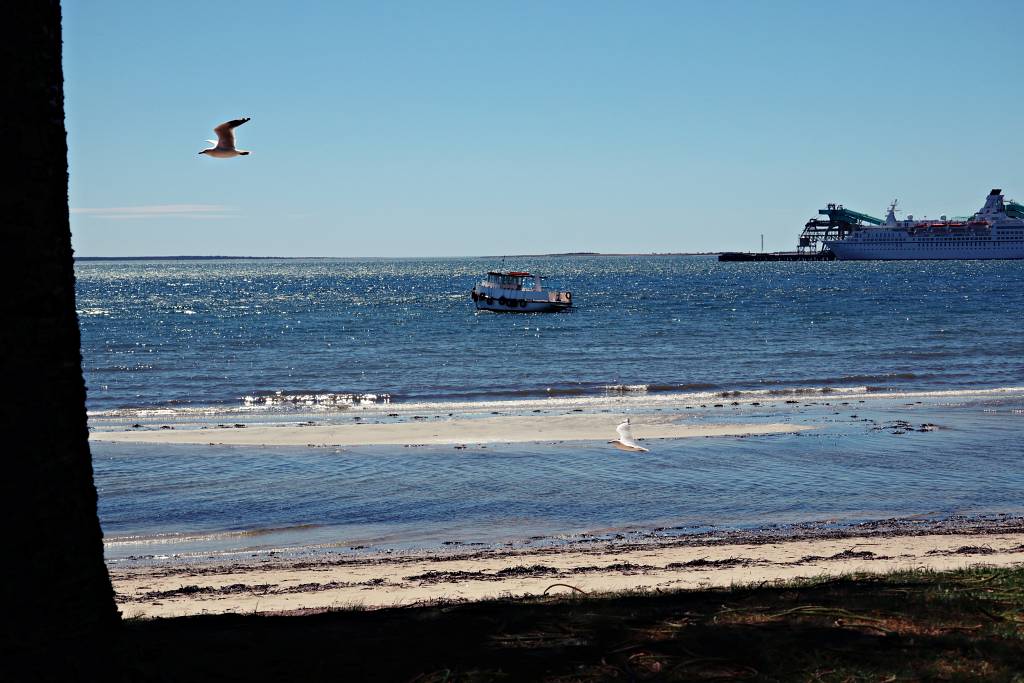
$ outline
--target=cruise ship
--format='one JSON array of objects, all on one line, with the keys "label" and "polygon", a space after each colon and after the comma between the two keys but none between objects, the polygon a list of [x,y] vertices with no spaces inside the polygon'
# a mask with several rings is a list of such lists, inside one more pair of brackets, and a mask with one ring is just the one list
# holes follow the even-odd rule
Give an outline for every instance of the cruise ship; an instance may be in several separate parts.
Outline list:
[{"label": "cruise ship", "polygon": [[939,220],[915,220],[912,215],[901,221],[896,218],[896,201],[890,205],[886,219],[882,221],[846,210],[840,205],[832,205],[819,212],[828,216],[834,225],[838,216],[856,217],[855,222],[838,221],[848,228],[839,232],[837,239],[824,239],[823,244],[841,260],[909,260],[926,259],[941,260],[964,259],[1024,259],[1024,205],[1004,200],[1001,189],[992,189],[983,207],[971,217],[949,218],[941,216]]}]

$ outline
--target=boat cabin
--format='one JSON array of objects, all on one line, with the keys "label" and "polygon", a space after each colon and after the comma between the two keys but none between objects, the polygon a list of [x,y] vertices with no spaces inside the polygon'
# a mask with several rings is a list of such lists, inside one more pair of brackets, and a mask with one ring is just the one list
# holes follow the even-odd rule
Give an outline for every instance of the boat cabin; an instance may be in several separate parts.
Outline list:
[{"label": "boat cabin", "polygon": [[523,291],[542,291],[541,283],[542,277],[522,271],[512,271],[508,272],[492,271],[487,273],[487,286],[508,290]]}]

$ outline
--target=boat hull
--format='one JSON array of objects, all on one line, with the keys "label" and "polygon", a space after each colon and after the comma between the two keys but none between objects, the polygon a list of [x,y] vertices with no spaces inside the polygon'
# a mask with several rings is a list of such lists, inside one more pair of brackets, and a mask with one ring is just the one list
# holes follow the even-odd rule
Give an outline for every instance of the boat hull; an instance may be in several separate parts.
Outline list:
[{"label": "boat hull", "polygon": [[491,299],[489,303],[485,297],[480,297],[475,303],[476,309],[497,312],[516,312],[521,313],[554,312],[571,309],[571,303],[543,301],[509,298],[502,302],[497,299]]}]

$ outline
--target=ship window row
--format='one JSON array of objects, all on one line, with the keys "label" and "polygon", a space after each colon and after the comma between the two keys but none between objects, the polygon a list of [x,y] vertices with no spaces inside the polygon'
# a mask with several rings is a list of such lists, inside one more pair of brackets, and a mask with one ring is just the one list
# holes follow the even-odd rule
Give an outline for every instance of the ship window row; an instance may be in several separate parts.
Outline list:
[{"label": "ship window row", "polygon": [[992,240],[979,241],[939,240],[924,242],[888,241],[876,240],[878,242],[887,246],[901,248],[905,247],[916,248],[937,248],[960,247],[991,247],[996,246]]},{"label": "ship window row", "polygon": [[[980,246],[993,244],[994,240],[980,240],[966,241],[961,239],[955,240],[933,240],[926,241],[886,240],[874,240],[876,243],[888,245],[900,245],[909,244],[916,247],[972,246]],[[1013,238],[996,238],[1005,240],[1020,241],[1019,239]]]}]

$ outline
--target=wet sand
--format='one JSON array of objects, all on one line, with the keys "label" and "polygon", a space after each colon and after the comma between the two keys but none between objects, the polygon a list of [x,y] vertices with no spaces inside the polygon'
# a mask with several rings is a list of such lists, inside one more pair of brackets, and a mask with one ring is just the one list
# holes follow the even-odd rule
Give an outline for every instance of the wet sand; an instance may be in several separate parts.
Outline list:
[{"label": "wet sand", "polygon": [[644,543],[596,543],[544,549],[467,551],[444,554],[390,554],[360,557],[325,557],[311,560],[264,557],[231,564],[190,564],[170,566],[111,566],[110,571],[120,609],[125,617],[167,617],[211,613],[287,612],[336,608],[379,608],[447,601],[468,601],[569,592],[652,591],[769,583],[805,577],[833,576],[857,572],[879,573],[911,569],[947,570],[975,565],[1006,566],[1024,564],[1024,529],[1019,524],[965,529],[906,528],[900,533],[825,534],[814,538],[742,537],[730,539],[689,539]]},{"label": "wet sand", "polygon": [[[617,438],[615,427],[626,415],[580,413],[564,415],[461,417],[435,419],[411,417],[407,421],[389,422],[356,421],[345,424],[209,425],[197,428],[168,428],[126,429],[119,431],[94,431],[89,438],[94,441],[133,443],[244,445],[258,446],[442,445],[584,441],[605,441]],[[683,423],[671,416],[630,414],[634,436],[640,440],[775,434],[808,430],[809,426],[789,423],[723,424],[696,422]]]}]

